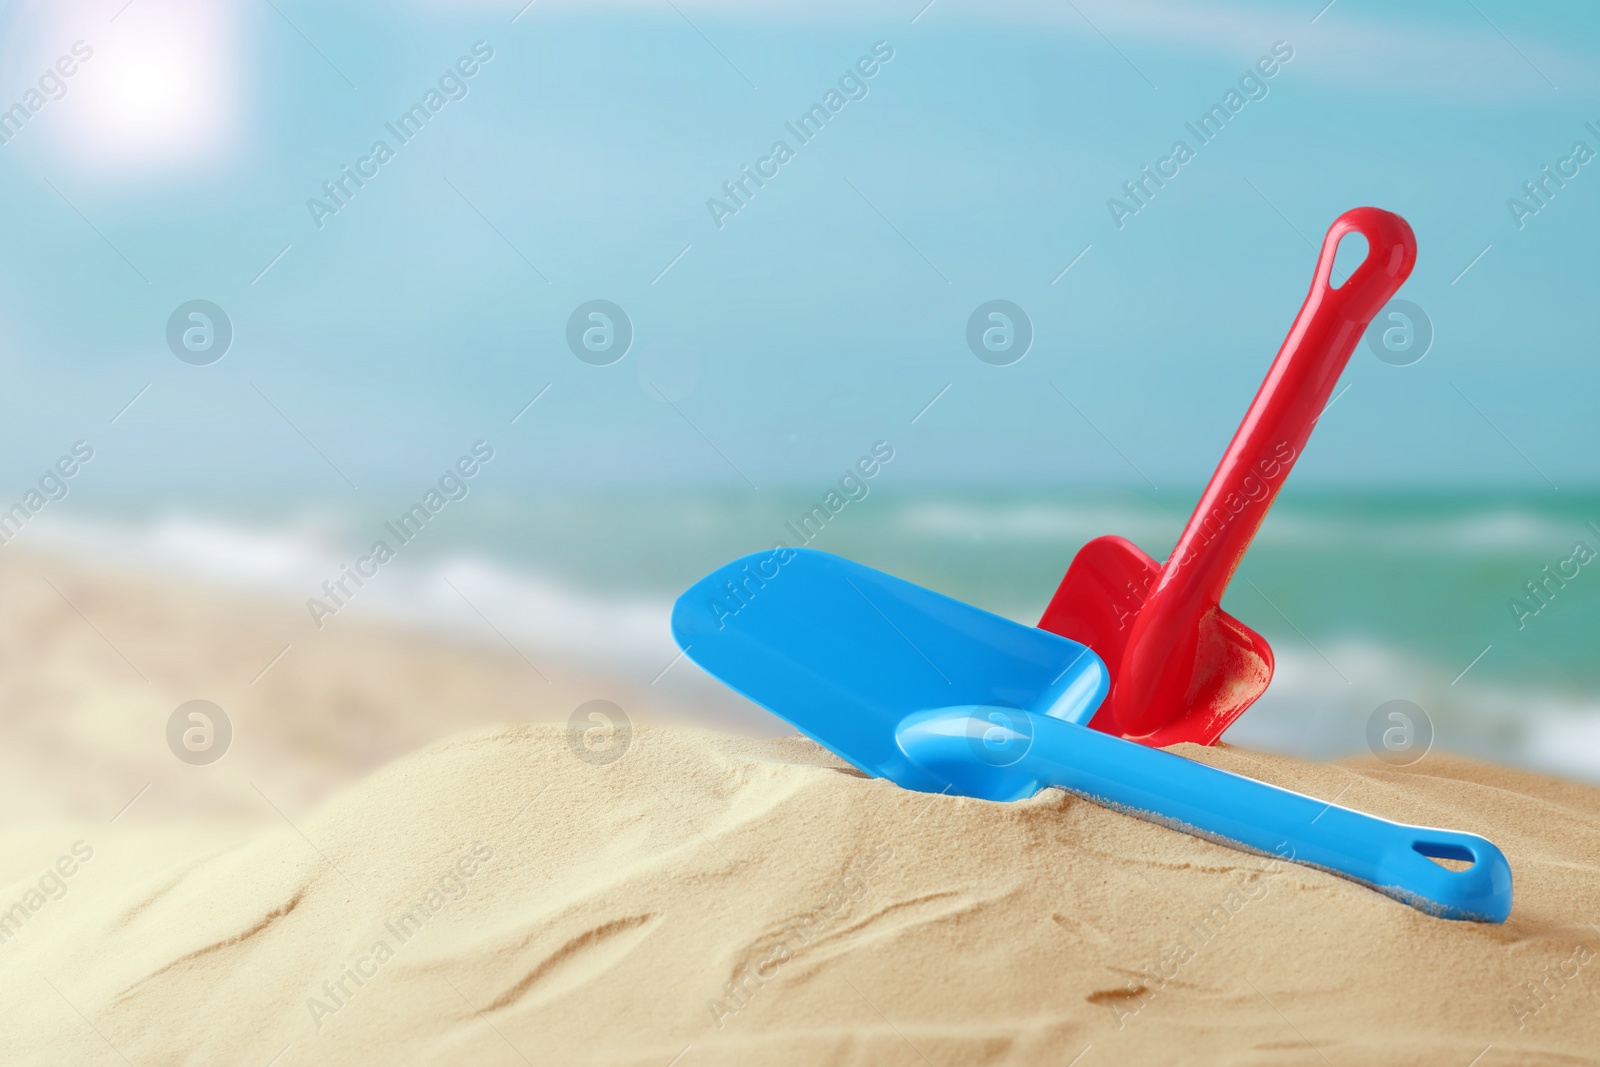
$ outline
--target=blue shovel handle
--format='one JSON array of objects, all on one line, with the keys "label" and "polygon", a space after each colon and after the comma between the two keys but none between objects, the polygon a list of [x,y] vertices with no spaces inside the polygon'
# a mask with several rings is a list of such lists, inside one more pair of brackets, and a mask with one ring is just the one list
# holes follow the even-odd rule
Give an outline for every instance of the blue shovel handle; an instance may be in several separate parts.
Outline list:
[{"label": "blue shovel handle", "polygon": [[[1512,876],[1506,857],[1493,843],[1477,835],[1392,822],[1257,781],[1045,715],[1018,710],[982,706],[939,709],[910,716],[897,731],[898,744],[911,761],[951,784],[951,793],[997,800],[1019,799],[1052,785],[1121,811],[1230,846],[1315,867],[1346,877],[1430,914],[1451,919],[1503,923],[1512,905]],[[1463,870],[1449,870],[1431,858],[1468,862]]]}]

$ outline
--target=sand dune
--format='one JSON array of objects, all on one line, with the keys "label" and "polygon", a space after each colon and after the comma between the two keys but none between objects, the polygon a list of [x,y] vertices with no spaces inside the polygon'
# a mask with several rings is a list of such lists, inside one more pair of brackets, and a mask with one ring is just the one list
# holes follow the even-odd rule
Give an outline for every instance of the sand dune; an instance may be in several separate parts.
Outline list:
[{"label": "sand dune", "polygon": [[623,758],[605,765],[576,758],[562,725],[481,730],[434,745],[379,770],[306,816],[270,829],[57,825],[4,835],[10,906],[80,840],[94,852],[0,947],[5,1062],[21,1064],[678,1064],[1444,1064],[1478,1064],[1591,1062],[1600,1046],[1600,929],[1600,790],[1433,755],[1408,772],[1378,764],[1312,765],[1230,749],[1186,754],[1393,818],[1483,832],[1505,848],[1517,877],[1515,914],[1505,927],[1439,921],[1325,873],[1248,856],[1053,792],[1010,805],[916,794],[860,776],[802,738],[748,741],[686,728],[639,728]]}]

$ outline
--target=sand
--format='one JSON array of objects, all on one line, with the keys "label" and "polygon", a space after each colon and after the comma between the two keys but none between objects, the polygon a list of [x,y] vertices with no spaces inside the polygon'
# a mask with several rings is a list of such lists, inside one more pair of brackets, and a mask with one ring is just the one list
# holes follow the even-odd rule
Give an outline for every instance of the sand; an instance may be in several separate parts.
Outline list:
[{"label": "sand", "polygon": [[[1516,878],[1516,908],[1504,927],[1439,921],[1335,876],[1232,851],[1053,791],[1014,805],[915,794],[860,776],[803,738],[744,739],[656,721],[646,692],[623,697],[600,681],[555,672],[546,684],[515,654],[348,619],[253,679],[293,634],[295,606],[8,553],[0,570],[0,657],[13,668],[0,677],[0,921],[0,1062],[7,1064],[615,1064],[687,1067],[716,1064],[1441,1064],[1600,1063],[1600,790],[1433,753],[1409,770],[1365,760],[1325,766],[1228,748],[1181,753],[1385,817],[1482,833],[1506,850]],[[200,695],[227,704],[240,727],[233,751],[209,768],[182,765],[165,749],[161,726],[175,704]],[[614,763],[579,758],[563,723],[581,699],[629,699],[636,729]]]},{"label": "sand", "polygon": [[[487,619],[476,632],[449,634],[413,630],[351,609],[317,630],[301,600],[99,564],[8,544],[0,554],[0,691],[0,827],[69,817],[104,822],[139,794],[129,818],[277,820],[275,807],[295,816],[403,754],[476,725],[564,719],[583,701],[610,699],[643,721],[683,721],[686,715],[659,691],[685,673],[679,665],[660,685],[605,676],[571,667],[526,644],[510,645]],[[216,702],[231,718],[235,739],[223,762],[198,770],[175,760],[166,743],[165,722],[177,706],[194,698]]]},{"label": "sand", "polygon": [[[576,758],[561,725],[529,725],[460,735],[383,768],[304,819],[181,856],[171,830],[63,825],[7,845],[8,861],[33,875],[81,842],[94,853],[1,949],[6,1063],[273,1063],[916,1064],[1042,1063],[1471,1064],[1592,1062],[1599,1046],[1600,932],[1587,925],[1600,908],[1600,790],[1432,755],[1411,771],[1372,765],[1316,766],[1234,750],[1184,753],[1392,818],[1445,824],[1488,835],[1506,849],[1517,878],[1514,917],[1502,927],[1436,920],[1332,875],[1239,853],[1051,791],[1013,805],[916,794],[860,776],[802,738],[748,741],[686,728],[640,727],[620,760],[601,765]],[[35,880],[12,883],[0,901],[18,898]]]}]

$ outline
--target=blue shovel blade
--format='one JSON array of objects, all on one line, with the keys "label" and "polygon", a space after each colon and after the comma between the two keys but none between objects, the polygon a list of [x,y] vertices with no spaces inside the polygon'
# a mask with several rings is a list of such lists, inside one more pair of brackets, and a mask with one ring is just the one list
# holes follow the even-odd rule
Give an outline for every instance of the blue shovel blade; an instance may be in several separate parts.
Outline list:
[{"label": "blue shovel blade", "polygon": [[686,654],[704,669],[860,769],[912,789],[939,793],[951,784],[911,764],[896,741],[896,730],[908,716],[935,709],[975,705],[1022,710],[1086,725],[1109,689],[1109,676],[1101,659],[1085,646],[1052,633],[1006,619],[859,564],[820,551],[785,548],[754,554],[727,564],[692,586],[676,602],[672,617],[673,636]]}]

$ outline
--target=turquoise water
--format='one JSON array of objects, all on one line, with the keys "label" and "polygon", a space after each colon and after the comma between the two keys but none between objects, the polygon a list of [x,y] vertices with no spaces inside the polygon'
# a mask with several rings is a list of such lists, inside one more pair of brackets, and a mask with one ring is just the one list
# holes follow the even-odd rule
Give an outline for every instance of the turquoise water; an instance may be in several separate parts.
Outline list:
[{"label": "turquoise water", "polygon": [[[1456,674],[1488,644],[1494,648],[1471,669],[1476,678],[1600,688],[1600,568],[1567,566],[1577,576],[1542,587],[1542,603],[1527,592],[1526,582],[1548,580],[1542,569],[1571,559],[1576,541],[1600,551],[1600,495],[1546,493],[1537,495],[1296,493],[1290,489],[1271,514],[1229,590],[1224,606],[1286,649],[1354,638],[1371,642]],[[809,542],[1011,617],[1035,621],[1079,545],[1100,533],[1126,535],[1157,558],[1165,557],[1187,516],[1186,499],[1178,494],[1036,491],[899,492],[875,489],[866,499],[850,503]],[[478,550],[517,566],[555,573],[598,593],[644,592],[669,597],[725,559],[782,541],[796,545],[796,521],[823,498],[826,488],[813,494],[680,492],[526,498],[489,497],[424,551]]]},{"label": "turquoise water", "polygon": [[[1236,742],[1321,758],[1366,751],[1366,720],[1388,700],[1412,700],[1434,723],[1437,747],[1600,780],[1600,666],[1593,652],[1600,629],[1600,569],[1583,561],[1600,547],[1600,494],[1389,494],[1298,491],[1290,487],[1271,513],[1226,595],[1224,607],[1268,638],[1279,661],[1273,686],[1227,736]],[[810,491],[690,490],[499,495],[477,491],[447,506],[405,545],[393,536],[406,499],[370,509],[297,503],[175,512],[123,509],[73,521],[104,524],[95,551],[141,545],[182,569],[203,567],[214,580],[263,581],[297,598],[324,597],[320,585],[383,539],[397,552],[351,601],[362,612],[394,613],[429,624],[447,623],[461,603],[435,579],[444,573],[500,628],[535,652],[648,684],[676,654],[665,627],[670,603],[680,591],[722,561],[778,543],[799,544],[798,525],[837,483]],[[849,557],[1024,622],[1035,623],[1078,547],[1095,535],[1121,533],[1161,559],[1177,538],[1189,498],[1182,494],[1040,490],[898,490],[867,485],[868,493],[809,529],[811,546]],[[686,708],[717,706],[716,725],[772,730],[759,714],[706,682],[675,694]],[[649,691],[670,697],[672,684]]]},{"label": "turquoise water", "polygon": [[[1600,568],[1578,562],[1600,550],[1600,494],[1390,494],[1287,491],[1269,517],[1228,591],[1224,607],[1268,638],[1280,662],[1275,684],[1229,735],[1231,740],[1318,758],[1367,751],[1366,721],[1380,705],[1399,698],[1417,703],[1433,721],[1436,747],[1587,777],[1600,777],[1599,708]],[[913,492],[882,490],[847,505],[809,542],[1018,620],[1035,623],[1077,548],[1095,535],[1121,533],[1162,559],[1178,537],[1191,497],[1175,494],[1041,490]],[[642,591],[669,598],[721,561],[780,541],[796,545],[796,523],[824,494],[672,494],[535,501],[485,500],[482,514],[456,536],[517,565],[555,573],[603,596]]]}]

